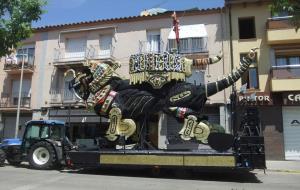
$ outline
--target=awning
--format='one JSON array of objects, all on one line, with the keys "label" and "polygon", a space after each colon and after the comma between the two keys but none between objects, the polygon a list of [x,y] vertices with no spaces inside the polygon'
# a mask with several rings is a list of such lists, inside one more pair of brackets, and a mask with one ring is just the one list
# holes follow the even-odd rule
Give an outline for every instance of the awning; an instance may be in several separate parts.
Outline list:
[{"label": "awning", "polygon": [[[194,25],[187,25],[179,26],[179,37],[180,39],[185,38],[194,38],[207,37],[207,32],[204,24],[198,24]],[[169,34],[168,39],[176,39],[176,37],[175,33],[172,28]]]}]

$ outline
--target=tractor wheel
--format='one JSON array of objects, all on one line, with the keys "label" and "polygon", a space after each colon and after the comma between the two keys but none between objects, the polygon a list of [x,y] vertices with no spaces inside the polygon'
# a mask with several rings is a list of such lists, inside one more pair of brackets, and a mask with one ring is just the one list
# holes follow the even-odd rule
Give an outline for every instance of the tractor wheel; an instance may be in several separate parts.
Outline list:
[{"label": "tractor wheel", "polygon": [[49,142],[42,141],[33,145],[30,149],[28,156],[29,163],[32,168],[37,169],[45,170],[46,169],[53,169],[57,164],[57,160],[55,151],[51,144],[47,143]]},{"label": "tractor wheel", "polygon": [[0,150],[0,167],[4,166],[5,161],[6,157],[6,156],[5,152],[1,149]]}]

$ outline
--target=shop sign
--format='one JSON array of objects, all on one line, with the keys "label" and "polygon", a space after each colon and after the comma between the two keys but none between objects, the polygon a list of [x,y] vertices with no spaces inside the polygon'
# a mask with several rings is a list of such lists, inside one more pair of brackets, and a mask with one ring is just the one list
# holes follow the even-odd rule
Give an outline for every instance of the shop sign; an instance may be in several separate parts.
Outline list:
[{"label": "shop sign", "polygon": [[269,105],[273,103],[273,102],[269,94],[258,92],[257,93],[247,94],[240,95],[238,96],[238,100],[239,104],[244,104],[249,105],[247,104],[262,105]]},{"label": "shop sign", "polygon": [[289,94],[288,96],[288,100],[294,102],[300,102],[300,94]]},{"label": "shop sign", "polygon": [[292,127],[299,127],[300,125],[300,121],[296,119],[294,120],[292,120],[290,124]]},{"label": "shop sign", "polygon": [[283,104],[286,105],[300,105],[300,92],[292,93],[294,92],[291,92],[287,93],[283,93]]}]

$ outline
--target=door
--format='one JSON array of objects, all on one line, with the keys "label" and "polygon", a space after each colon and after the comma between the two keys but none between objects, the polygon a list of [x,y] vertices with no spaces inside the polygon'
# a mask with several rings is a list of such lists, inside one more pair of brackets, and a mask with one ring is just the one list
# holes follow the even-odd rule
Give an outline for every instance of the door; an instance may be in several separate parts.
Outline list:
[{"label": "door", "polygon": [[[31,80],[25,79],[24,79],[22,83],[21,99],[21,107],[30,107],[31,88]],[[12,102],[11,102],[13,106],[17,106],[18,104],[19,90],[20,84],[20,80],[13,80],[12,83]]]},{"label": "door", "polygon": [[99,58],[106,58],[111,56],[112,40],[112,35],[101,35],[100,38],[99,43],[100,47],[99,54]]},{"label": "door", "polygon": [[294,106],[292,107],[283,107],[283,118],[284,138],[285,158],[287,160],[300,160],[300,107],[298,106]]},{"label": "door", "polygon": [[68,101],[75,101],[76,99],[74,92],[70,89],[70,83],[73,78],[73,76],[71,75],[66,75],[64,78],[64,88],[62,94],[63,92],[62,96],[62,100],[63,102]]}]

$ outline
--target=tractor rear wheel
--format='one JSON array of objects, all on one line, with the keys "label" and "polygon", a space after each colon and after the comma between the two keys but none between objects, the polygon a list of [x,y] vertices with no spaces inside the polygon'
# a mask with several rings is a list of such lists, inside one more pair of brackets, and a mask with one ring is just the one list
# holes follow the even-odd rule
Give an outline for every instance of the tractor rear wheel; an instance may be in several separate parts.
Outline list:
[{"label": "tractor rear wheel", "polygon": [[40,141],[42,142],[35,143],[30,149],[28,156],[29,162],[31,167],[35,169],[53,169],[57,164],[57,160],[55,151],[51,144],[45,141]]},{"label": "tractor rear wheel", "polygon": [[6,156],[5,152],[1,149],[0,150],[0,167],[4,166],[5,161],[6,157]]}]

